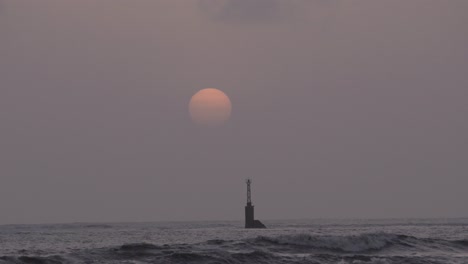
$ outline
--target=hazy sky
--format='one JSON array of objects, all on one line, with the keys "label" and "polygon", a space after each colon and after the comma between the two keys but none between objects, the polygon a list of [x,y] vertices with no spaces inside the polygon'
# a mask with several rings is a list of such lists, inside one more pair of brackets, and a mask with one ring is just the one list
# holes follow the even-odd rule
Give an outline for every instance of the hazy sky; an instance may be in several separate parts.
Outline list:
[{"label": "hazy sky", "polygon": [[[132,0],[0,0],[0,223],[26,223],[98,221],[209,220],[243,219],[245,200],[245,178],[253,177],[253,198],[258,219],[353,217],[468,217],[468,1],[464,0],[289,0],[160,0],[156,1]],[[233,106],[232,119],[225,125],[213,128],[193,124],[188,113],[188,102],[195,92],[206,87],[217,87],[230,96]]]}]

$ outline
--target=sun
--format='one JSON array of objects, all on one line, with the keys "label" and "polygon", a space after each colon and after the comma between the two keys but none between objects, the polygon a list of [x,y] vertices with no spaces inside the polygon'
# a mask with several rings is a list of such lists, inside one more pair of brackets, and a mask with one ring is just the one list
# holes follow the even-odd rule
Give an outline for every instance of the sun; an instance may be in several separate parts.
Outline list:
[{"label": "sun", "polygon": [[206,88],[199,91],[193,95],[190,101],[189,106],[189,111],[192,121],[198,124],[207,125],[219,125],[224,123],[230,119],[232,108],[231,100],[229,98],[225,93],[218,89],[212,88]]}]

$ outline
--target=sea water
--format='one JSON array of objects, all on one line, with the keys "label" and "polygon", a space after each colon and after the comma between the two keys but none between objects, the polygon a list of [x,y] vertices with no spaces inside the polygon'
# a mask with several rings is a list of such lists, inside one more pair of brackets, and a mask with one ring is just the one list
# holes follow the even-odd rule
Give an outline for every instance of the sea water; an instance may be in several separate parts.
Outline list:
[{"label": "sea water", "polygon": [[244,229],[242,221],[187,222],[121,223],[84,223],[33,225],[0,225],[0,263],[185,263],[306,263],[323,264],[327,263],[350,264],[379,263],[383,264],[402,263],[434,263],[448,264],[453,263],[468,264],[468,219],[381,219],[377,220],[355,219],[317,219],[307,220],[264,221],[268,229]]}]

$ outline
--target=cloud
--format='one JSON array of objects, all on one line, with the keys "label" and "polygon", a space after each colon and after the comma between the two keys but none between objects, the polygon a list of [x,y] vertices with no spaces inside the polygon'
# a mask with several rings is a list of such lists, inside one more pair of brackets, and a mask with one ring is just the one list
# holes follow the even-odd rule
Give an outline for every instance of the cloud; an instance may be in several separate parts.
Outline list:
[{"label": "cloud", "polygon": [[282,6],[279,0],[199,0],[199,5],[202,11],[212,18],[212,19],[229,22],[258,22],[275,20],[282,17],[284,14]]}]

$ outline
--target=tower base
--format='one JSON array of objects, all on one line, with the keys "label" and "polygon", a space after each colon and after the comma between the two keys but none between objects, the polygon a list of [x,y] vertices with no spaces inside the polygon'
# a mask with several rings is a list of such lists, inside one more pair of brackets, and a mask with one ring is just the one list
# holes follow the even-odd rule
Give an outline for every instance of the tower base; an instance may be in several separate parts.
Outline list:
[{"label": "tower base", "polygon": [[251,223],[245,225],[247,226],[244,228],[266,228],[266,226],[259,220],[255,220]]}]

